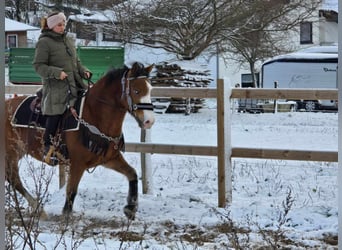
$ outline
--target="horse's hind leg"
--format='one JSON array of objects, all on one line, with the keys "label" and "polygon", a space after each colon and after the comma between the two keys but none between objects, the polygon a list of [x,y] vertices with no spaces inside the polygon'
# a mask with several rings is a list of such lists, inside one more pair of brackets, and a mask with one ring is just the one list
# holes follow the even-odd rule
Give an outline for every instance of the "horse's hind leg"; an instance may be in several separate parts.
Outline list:
[{"label": "horse's hind leg", "polygon": [[40,209],[39,214],[40,212],[40,217],[41,219],[45,219],[47,218],[47,214],[45,212],[43,208],[40,208],[39,202],[37,199],[33,198],[31,194],[25,189],[21,181],[19,174],[18,161],[20,160],[10,160],[7,156],[6,161],[6,179],[10,185],[14,188],[14,190],[19,192],[27,201],[29,205],[33,210]]},{"label": "horse's hind leg", "polygon": [[135,169],[128,164],[122,156],[121,153],[117,158],[103,165],[106,167],[115,170],[121,173],[126,176],[129,182],[129,187],[127,199],[127,204],[124,208],[124,212],[127,218],[130,219],[134,220],[135,219],[135,215],[138,207],[138,180],[137,175]]}]

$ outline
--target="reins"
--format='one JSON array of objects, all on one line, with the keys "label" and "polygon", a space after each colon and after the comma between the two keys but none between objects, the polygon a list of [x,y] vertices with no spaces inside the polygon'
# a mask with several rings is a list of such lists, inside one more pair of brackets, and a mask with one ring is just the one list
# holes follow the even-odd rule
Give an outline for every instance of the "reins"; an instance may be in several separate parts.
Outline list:
[{"label": "reins", "polygon": [[68,91],[67,102],[67,106],[70,107],[69,102],[70,104],[70,97],[79,98],[84,96],[89,92],[90,86],[95,84],[89,77],[87,80],[88,84],[87,85],[87,90],[81,89],[79,90],[81,90],[82,94],[80,95],[76,95],[76,96],[72,94],[71,88],[76,88],[77,90],[80,88],[74,87],[76,86],[71,86],[70,82],[69,81],[67,77],[66,80],[66,81],[68,85]]}]

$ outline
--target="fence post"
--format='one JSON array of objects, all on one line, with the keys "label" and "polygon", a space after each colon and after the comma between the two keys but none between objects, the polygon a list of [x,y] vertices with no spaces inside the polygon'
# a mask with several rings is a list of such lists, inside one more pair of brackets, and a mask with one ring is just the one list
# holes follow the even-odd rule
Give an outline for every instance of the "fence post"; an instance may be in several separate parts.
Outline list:
[{"label": "fence post", "polygon": [[[338,249],[341,250],[342,248],[342,226],[341,228],[342,222],[342,135],[339,131],[338,136],[338,191],[338,223],[339,227],[338,234],[339,241],[338,242]],[[342,61],[340,60],[338,62],[337,74],[338,92],[338,110],[339,114],[338,119],[338,129],[342,132],[342,114],[341,116],[342,108],[342,71]],[[338,15],[338,43],[339,41],[338,54],[339,58],[341,59],[342,55],[342,45],[341,47],[342,39],[342,15]],[[338,9],[339,13],[342,13],[342,4],[340,0],[338,4]]]},{"label": "fence post", "polygon": [[[0,122],[0,127],[2,128],[0,134],[0,147],[1,157],[0,162],[1,166],[0,175],[0,180],[1,184],[0,191],[0,226],[1,230],[0,237],[0,247],[5,250],[6,236],[6,230],[7,226],[5,212],[5,207],[6,203],[5,201],[6,197],[5,192],[5,173],[6,175],[5,166],[4,168],[6,160],[5,145],[5,105],[5,84],[1,84],[0,90],[1,94],[1,102],[0,113],[2,118]],[[2,53],[0,56],[1,80],[5,80],[5,61],[4,52],[5,36],[1,36],[0,41]],[[6,22],[2,21],[0,25],[1,32],[4,32],[5,28],[5,23]],[[1,10],[5,8],[5,1],[1,1],[0,6]],[[0,16],[1,20],[5,19],[5,12],[1,12]]]},{"label": "fence post", "polygon": [[[151,154],[149,153],[141,153],[141,162],[142,182],[142,190],[143,194],[152,194],[152,173]],[[151,130],[149,129],[141,129],[141,136],[140,141],[143,142],[151,142]]]},{"label": "fence post", "polygon": [[232,201],[232,181],[231,146],[231,107],[231,103],[230,99],[231,93],[231,86],[225,86],[223,79],[218,79],[217,84],[217,145],[218,153],[217,151],[218,173],[218,207],[225,207],[227,202],[229,205]]},{"label": "fence post", "polygon": [[[277,106],[278,101],[276,98],[274,101],[274,113],[277,113],[278,109],[278,104]],[[274,88],[278,88],[278,83],[276,80],[274,83]]]}]

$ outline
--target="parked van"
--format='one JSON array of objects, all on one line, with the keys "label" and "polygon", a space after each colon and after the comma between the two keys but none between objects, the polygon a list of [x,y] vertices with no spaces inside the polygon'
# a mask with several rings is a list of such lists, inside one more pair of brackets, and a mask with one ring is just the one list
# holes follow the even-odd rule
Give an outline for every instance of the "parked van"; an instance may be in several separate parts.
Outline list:
[{"label": "parked van", "polygon": [[[338,50],[337,46],[321,46],[317,47],[312,47],[296,52],[274,57],[263,64],[261,70],[261,87],[266,88],[275,88],[275,81],[278,88],[293,88],[328,89],[333,89],[337,88],[337,76],[338,54]],[[297,109],[304,109],[307,111],[311,111],[323,109],[337,109],[337,100],[291,100],[296,102]]]}]

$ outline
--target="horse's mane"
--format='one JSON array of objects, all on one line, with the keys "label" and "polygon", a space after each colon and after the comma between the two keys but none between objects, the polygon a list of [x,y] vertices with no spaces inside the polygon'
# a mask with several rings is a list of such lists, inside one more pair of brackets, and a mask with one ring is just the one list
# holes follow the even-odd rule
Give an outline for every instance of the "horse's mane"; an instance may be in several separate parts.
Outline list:
[{"label": "horse's mane", "polygon": [[[124,67],[117,69],[119,68],[113,68],[108,71],[105,76],[106,85],[107,84],[109,84],[114,81],[113,80],[117,79],[121,79],[127,71],[131,69],[125,65]],[[149,71],[147,70],[146,69],[142,63],[136,62],[132,65],[132,66],[130,74],[130,77],[135,77],[144,76],[149,77]]]},{"label": "horse's mane", "polygon": [[104,78],[107,85],[113,82],[113,80],[118,79],[122,80],[121,79],[122,77],[128,69],[127,65],[122,68],[113,68],[109,70],[106,74]]}]

